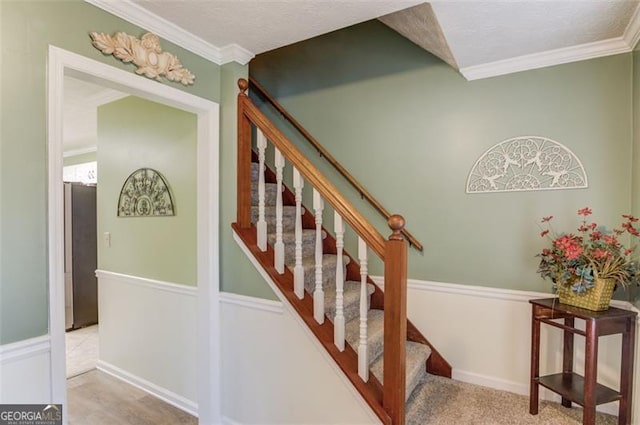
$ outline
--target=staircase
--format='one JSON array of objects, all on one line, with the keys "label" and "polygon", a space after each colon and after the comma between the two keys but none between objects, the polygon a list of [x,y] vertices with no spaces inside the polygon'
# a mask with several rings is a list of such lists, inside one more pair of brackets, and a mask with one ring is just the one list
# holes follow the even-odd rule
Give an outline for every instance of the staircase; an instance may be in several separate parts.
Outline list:
[{"label": "staircase", "polygon": [[[373,227],[264,115],[246,95],[247,81],[239,80],[238,105],[238,217],[233,229],[276,284],[279,289],[384,424],[403,424],[412,407],[421,403],[416,397],[407,403],[413,392],[418,393],[427,379],[429,373],[451,378],[451,367],[430,343],[406,318],[406,290],[407,244],[402,235],[405,220],[396,214],[388,219],[392,233],[386,241]],[[381,291],[368,276],[367,263],[371,251],[385,263],[385,293]],[[357,262],[344,249],[345,224],[349,225],[357,237]],[[305,183],[311,186],[313,209],[301,205]],[[284,168],[288,162],[293,167],[292,190],[284,181]],[[267,167],[268,142],[273,144],[273,169]],[[323,226],[323,219],[331,214],[333,218],[333,232]]]}]

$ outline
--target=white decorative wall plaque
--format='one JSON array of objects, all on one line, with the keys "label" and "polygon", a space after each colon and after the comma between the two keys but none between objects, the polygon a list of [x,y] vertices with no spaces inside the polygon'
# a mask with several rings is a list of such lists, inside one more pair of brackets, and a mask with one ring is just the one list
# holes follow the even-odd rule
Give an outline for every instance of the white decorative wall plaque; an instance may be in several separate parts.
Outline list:
[{"label": "white decorative wall plaque", "polygon": [[176,56],[167,52],[163,52],[158,38],[155,34],[147,33],[140,39],[122,32],[117,32],[113,35],[103,33],[91,32],[92,45],[105,54],[112,55],[126,63],[132,62],[137,68],[135,73],[160,81],[162,76],[168,80],[182,83],[184,85],[190,85],[194,83],[195,76],[188,69],[184,68]]},{"label": "white decorative wall plaque", "polygon": [[469,173],[466,186],[466,193],[477,193],[548,190],[584,188],[588,187],[587,175],[580,160],[570,149],[558,142],[544,137],[532,136],[514,138],[503,141],[493,146],[478,159]]},{"label": "white decorative wall plaque", "polygon": [[175,215],[175,209],[172,197],[167,182],[161,174],[155,170],[148,168],[142,168],[133,172],[126,180],[122,187],[119,199],[117,215],[127,217],[154,216],[171,216]]}]

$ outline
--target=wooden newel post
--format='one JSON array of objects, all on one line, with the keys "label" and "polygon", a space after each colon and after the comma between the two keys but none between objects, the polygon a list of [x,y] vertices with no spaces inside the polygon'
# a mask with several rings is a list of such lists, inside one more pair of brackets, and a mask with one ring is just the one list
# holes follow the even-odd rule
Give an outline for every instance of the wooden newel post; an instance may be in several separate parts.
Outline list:
[{"label": "wooden newel post", "polygon": [[239,91],[237,102],[238,113],[237,117],[238,127],[237,136],[238,140],[237,151],[237,223],[240,228],[247,228],[251,226],[251,123],[244,113],[246,101],[249,101],[247,94],[248,84],[247,80],[242,78],[238,80]]},{"label": "wooden newel post", "polygon": [[393,425],[404,425],[405,421],[406,364],[406,350],[405,346],[407,331],[407,316],[406,312],[407,298],[407,244],[401,233],[405,225],[405,219],[399,215],[394,215],[389,218],[388,223],[393,232],[385,243],[384,278],[385,298],[384,305],[384,353],[383,406],[391,418]]}]

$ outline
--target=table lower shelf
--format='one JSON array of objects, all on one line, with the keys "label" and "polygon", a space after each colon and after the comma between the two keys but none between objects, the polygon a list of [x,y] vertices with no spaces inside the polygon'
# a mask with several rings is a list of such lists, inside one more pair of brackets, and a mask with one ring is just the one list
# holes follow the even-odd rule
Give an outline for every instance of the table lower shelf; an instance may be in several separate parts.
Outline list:
[{"label": "table lower shelf", "polygon": [[[585,380],[581,375],[568,372],[548,375],[537,378],[539,384],[560,395],[564,398],[583,406],[584,406],[584,388]],[[598,405],[620,400],[622,398],[619,392],[600,384],[596,384],[595,395],[596,405]]]}]

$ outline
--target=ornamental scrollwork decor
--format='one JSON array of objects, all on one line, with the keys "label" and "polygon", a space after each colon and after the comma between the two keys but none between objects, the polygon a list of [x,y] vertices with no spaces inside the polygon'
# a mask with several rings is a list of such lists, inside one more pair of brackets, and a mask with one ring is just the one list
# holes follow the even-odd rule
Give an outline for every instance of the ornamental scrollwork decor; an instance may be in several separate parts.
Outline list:
[{"label": "ornamental scrollwork decor", "polygon": [[587,174],[580,160],[570,149],[558,142],[544,137],[532,136],[514,138],[503,141],[495,145],[485,152],[476,162],[472,168],[467,179],[466,193],[474,193],[550,190],[584,188],[588,188]]},{"label": "ornamental scrollwork decor", "polygon": [[91,32],[92,45],[105,54],[112,55],[125,63],[132,63],[137,67],[135,73],[160,81],[163,77],[170,81],[178,82],[184,85],[193,85],[195,77],[189,70],[184,67],[175,55],[162,51],[160,44],[159,37],[151,33],[146,33],[140,39],[122,32],[117,32],[112,35],[103,33]]},{"label": "ornamental scrollwork decor", "polygon": [[117,215],[123,217],[164,216],[175,216],[175,208],[168,184],[164,178],[158,171],[148,168],[140,168],[132,173],[126,180],[121,190],[119,198]]}]

